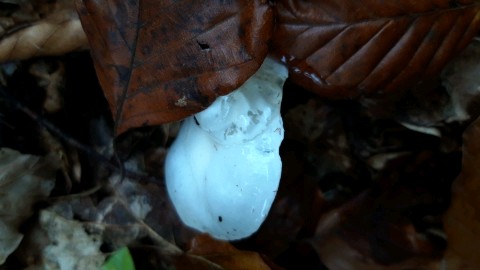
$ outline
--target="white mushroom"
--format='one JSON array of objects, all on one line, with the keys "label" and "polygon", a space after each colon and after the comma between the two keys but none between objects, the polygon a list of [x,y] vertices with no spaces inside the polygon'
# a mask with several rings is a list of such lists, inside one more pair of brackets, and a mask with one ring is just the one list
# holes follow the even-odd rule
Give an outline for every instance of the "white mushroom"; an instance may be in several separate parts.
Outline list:
[{"label": "white mushroom", "polygon": [[267,57],[258,71],[238,89],[228,95],[219,97],[209,108],[185,120],[174,143],[169,150],[165,165],[166,183],[169,195],[181,219],[185,224],[202,232],[206,232],[219,239],[233,240],[247,237],[256,232],[267,216],[276,194],[281,174],[281,160],[279,154],[279,149],[284,133],[280,110],[283,84],[287,77],[287,69],[281,64]]}]

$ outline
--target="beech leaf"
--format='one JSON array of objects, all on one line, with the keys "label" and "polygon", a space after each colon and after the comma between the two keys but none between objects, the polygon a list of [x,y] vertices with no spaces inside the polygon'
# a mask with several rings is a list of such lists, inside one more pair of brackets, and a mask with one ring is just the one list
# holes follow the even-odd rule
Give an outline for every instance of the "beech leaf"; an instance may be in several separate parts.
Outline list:
[{"label": "beech leaf", "polygon": [[279,0],[276,5],[277,23],[273,41],[274,49],[289,65],[291,78],[300,85],[323,96],[339,98],[402,90],[407,88],[418,81],[438,74],[452,56],[466,47],[480,27],[480,3],[472,0],[455,1],[443,0],[423,0],[383,1],[315,0],[309,1]]},{"label": "beech leaf", "polygon": [[224,241],[214,239],[205,234],[201,234],[192,239],[191,243],[191,247],[187,254],[201,256],[219,265],[225,269],[236,270],[246,269],[255,270],[269,270],[271,269],[267,263],[263,260],[260,254],[252,251],[239,250],[229,243]]},{"label": "beech leaf", "polygon": [[128,1],[112,0],[79,0],[77,7],[82,23],[91,47],[91,52],[99,80],[109,103],[116,124],[115,128],[117,135],[131,128],[147,125],[156,125],[181,119],[204,109],[220,95],[224,95],[236,89],[257,70],[266,56],[273,25],[273,14],[267,0],[226,0],[172,1],[132,0]]}]

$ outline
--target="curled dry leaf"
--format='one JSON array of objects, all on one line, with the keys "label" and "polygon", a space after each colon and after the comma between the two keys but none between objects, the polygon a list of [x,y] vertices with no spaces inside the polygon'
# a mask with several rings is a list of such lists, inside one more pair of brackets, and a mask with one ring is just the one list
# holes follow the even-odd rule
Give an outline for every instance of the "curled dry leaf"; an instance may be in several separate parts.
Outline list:
[{"label": "curled dry leaf", "polygon": [[72,7],[58,10],[45,18],[33,23],[27,27],[14,32],[0,39],[0,62],[15,60],[23,60],[39,56],[62,55],[69,52],[82,49],[86,49],[88,45],[85,34],[82,28],[76,12]]},{"label": "curled dry leaf", "polygon": [[7,34],[11,33],[16,30],[27,27],[36,21],[38,21],[52,13],[59,8],[63,8],[69,5],[72,6],[73,0],[38,1],[12,0],[2,0],[2,8],[0,11],[0,38]]},{"label": "curled dry leaf", "polygon": [[281,0],[276,4],[277,26],[273,41],[275,51],[290,65],[290,77],[299,84],[323,96],[332,97],[352,97],[364,94],[379,93],[400,90],[407,88],[417,81],[437,74],[452,56],[467,45],[480,27],[480,3],[472,0],[455,1],[443,0],[438,1],[428,0],[381,1],[317,0],[309,1]]},{"label": "curled dry leaf", "polygon": [[271,10],[266,0],[239,0],[163,1],[141,0],[129,1],[107,0],[84,0],[77,2],[81,20],[91,46],[91,51],[100,83],[108,100],[116,125],[116,133],[120,134],[130,128],[148,125],[155,125],[180,119],[204,109],[218,96],[227,94],[237,88],[257,70],[267,54],[267,43],[272,29],[273,19]]},{"label": "curled dry leaf", "polygon": [[464,145],[462,171],[453,184],[453,196],[451,205],[444,218],[445,229],[448,239],[448,245],[445,257],[445,269],[450,270],[461,270],[477,269],[480,264],[480,258],[477,253],[480,248],[479,234],[480,236],[480,198],[478,193],[480,189],[480,172],[477,167],[480,161],[480,145],[478,138],[480,135],[480,119],[477,119],[467,130],[464,136]]}]

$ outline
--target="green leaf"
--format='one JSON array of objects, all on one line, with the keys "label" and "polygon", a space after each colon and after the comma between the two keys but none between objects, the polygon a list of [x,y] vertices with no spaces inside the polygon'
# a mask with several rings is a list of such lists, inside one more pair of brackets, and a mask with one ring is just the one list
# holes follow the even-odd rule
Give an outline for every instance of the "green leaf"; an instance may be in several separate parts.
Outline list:
[{"label": "green leaf", "polygon": [[135,270],[135,267],[130,253],[127,247],[123,247],[115,252],[110,256],[102,267],[102,270]]}]

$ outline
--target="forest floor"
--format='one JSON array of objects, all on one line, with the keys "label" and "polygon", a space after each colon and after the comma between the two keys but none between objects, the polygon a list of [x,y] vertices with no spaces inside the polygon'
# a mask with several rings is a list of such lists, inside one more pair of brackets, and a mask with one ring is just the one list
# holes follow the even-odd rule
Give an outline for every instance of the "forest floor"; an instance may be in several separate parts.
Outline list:
[{"label": "forest floor", "polygon": [[[480,41],[475,38],[465,51],[451,62],[437,78],[422,83],[407,91],[380,99],[340,100],[325,100],[287,80],[282,107],[285,135],[280,151],[283,168],[278,194],[266,220],[258,232],[246,239],[230,242],[215,240],[184,226],[177,216],[165,191],[163,172],[164,159],[179,127],[180,122],[135,129],[114,139],[112,115],[98,82],[89,52],[79,44],[67,44],[66,52],[51,56],[32,56],[17,61],[2,56],[1,37],[22,21],[33,21],[42,16],[41,9],[30,8],[3,16],[4,32],[0,32],[0,60],[0,67],[0,269],[99,269],[114,251],[127,246],[137,269],[329,269],[333,270],[368,269],[477,269],[480,261],[476,253],[480,248],[480,171],[477,166],[480,161],[480,120],[476,120],[480,113]],[[0,0],[0,17],[17,6]],[[9,29],[4,21],[14,18]]]}]

